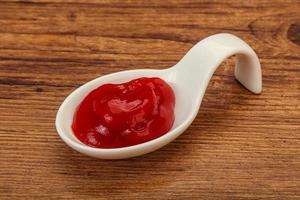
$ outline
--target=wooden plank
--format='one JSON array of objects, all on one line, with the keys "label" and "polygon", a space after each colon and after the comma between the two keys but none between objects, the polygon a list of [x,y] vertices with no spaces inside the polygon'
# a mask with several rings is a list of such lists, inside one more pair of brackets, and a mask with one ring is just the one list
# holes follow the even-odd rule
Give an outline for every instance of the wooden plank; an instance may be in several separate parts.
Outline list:
[{"label": "wooden plank", "polygon": [[[159,1],[45,0],[0,0],[0,199],[195,199],[300,199],[300,10],[300,1],[238,1],[207,1],[175,0]],[[263,74],[263,93],[259,95],[252,95],[233,79],[234,58],[227,60],[216,72],[207,90],[198,116],[186,132],[172,143],[153,153],[132,159],[116,161],[107,161],[90,158],[74,151],[68,147],[59,139],[54,126],[55,115],[61,102],[72,90],[90,80],[102,75],[122,70],[145,68],[161,69],[172,66],[200,39],[217,32],[227,32],[235,34],[243,38],[253,47],[261,59]]]}]

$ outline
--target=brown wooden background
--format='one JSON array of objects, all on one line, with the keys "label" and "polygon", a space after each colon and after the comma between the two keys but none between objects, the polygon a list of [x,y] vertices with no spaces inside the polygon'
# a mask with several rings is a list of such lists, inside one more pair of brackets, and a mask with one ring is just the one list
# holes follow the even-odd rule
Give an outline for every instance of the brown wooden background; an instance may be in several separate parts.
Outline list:
[{"label": "brown wooden background", "polygon": [[[51,0],[32,1],[0,0],[0,199],[203,199],[300,199],[300,1],[262,1],[258,0],[238,1],[199,1],[153,0],[149,1]],[[165,68],[173,65],[199,40],[209,35],[220,32],[233,33],[245,39],[256,51],[260,57],[263,69],[263,92],[260,96],[251,94],[235,81],[233,75],[233,59],[228,60],[214,75],[204,99],[200,112],[194,122],[184,134],[175,141],[154,153],[128,160],[110,161],[94,159],[75,152],[61,141],[56,132],[54,125],[55,115],[60,104],[69,93],[80,85],[99,76],[117,71],[138,68]]]}]

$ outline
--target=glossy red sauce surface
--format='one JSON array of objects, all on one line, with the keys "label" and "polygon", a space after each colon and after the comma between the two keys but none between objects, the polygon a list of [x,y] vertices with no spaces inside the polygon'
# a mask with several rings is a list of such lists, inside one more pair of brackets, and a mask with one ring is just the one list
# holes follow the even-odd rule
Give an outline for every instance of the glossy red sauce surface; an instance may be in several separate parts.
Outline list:
[{"label": "glossy red sauce surface", "polygon": [[116,148],[130,146],[152,140],[161,136],[170,130],[174,121],[174,115],[175,97],[172,88],[163,80],[159,78],[139,78],[123,84],[106,84],[99,87],[88,94],[78,107],[73,120],[72,128],[77,138],[86,145],[98,148]]}]

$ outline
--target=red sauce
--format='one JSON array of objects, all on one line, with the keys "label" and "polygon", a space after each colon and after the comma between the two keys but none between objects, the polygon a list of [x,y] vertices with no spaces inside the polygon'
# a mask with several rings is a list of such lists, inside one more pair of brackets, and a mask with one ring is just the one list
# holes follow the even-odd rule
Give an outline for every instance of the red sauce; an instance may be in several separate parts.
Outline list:
[{"label": "red sauce", "polygon": [[163,80],[159,78],[140,78],[121,84],[106,84],[99,87],[88,94],[78,107],[73,120],[72,128],[77,138],[86,145],[98,148],[116,148],[134,145],[146,142],[152,140],[161,136],[170,130],[174,121],[174,113],[175,99],[173,91],[169,85]]}]

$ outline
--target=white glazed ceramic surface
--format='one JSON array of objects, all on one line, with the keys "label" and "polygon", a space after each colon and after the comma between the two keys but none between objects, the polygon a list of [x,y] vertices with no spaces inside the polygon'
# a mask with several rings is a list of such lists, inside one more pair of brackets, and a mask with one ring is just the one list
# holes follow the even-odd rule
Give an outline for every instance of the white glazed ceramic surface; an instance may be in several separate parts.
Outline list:
[{"label": "white glazed ceramic surface", "polygon": [[[262,89],[261,67],[257,56],[251,47],[239,38],[231,34],[221,33],[206,38],[198,43],[174,66],[170,68],[162,70],[134,70],[115,73],[97,78],[85,84],[77,89],[68,96],[59,108],[56,119],[56,126],[58,134],[66,144],[77,151],[90,156],[105,159],[122,159],[142,155],[158,149],[169,143],[185,131],[197,115],[201,102],[210,79],[217,68],[224,60],[233,55],[237,55],[235,74],[236,79],[248,89],[254,93],[260,93]],[[158,138],[145,143],[127,147],[110,149],[102,149],[90,147],[82,143],[75,137],[71,128],[74,112],[79,104],[90,91],[106,83],[122,83],[139,77],[160,77],[169,83],[172,87],[175,93],[176,100],[175,111],[175,121],[173,127],[169,132]]]}]

